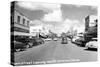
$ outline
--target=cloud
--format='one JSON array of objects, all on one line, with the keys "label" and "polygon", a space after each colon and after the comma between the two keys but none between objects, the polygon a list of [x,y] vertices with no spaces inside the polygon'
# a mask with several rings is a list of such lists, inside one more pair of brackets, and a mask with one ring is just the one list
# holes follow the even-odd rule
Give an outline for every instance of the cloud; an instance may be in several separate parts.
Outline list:
[{"label": "cloud", "polygon": [[37,10],[37,7],[35,3],[33,6],[32,2],[26,2],[20,1],[22,2],[17,2],[17,5],[24,8],[32,10]]},{"label": "cloud", "polygon": [[43,21],[50,22],[62,22],[63,21],[62,16],[61,5],[59,4],[45,4],[47,5],[44,4],[45,7],[48,7],[53,10],[51,11],[53,12],[49,12],[47,15],[46,13],[42,19]]},{"label": "cloud", "polygon": [[32,2],[28,2],[30,1],[24,2],[26,1],[23,2],[22,0],[21,2],[17,2],[17,5],[21,7],[29,10],[34,10],[32,11],[37,10],[43,10],[43,11],[48,13],[46,14],[45,14],[41,20],[46,21],[52,22],[51,21],[57,22],[61,22],[62,21],[62,17],[61,6],[60,4],[56,4],[42,3],[38,3],[34,2],[36,3]]},{"label": "cloud", "polygon": [[70,30],[79,30],[81,26],[84,27],[82,25],[84,24],[79,23],[81,22],[77,20],[73,20],[66,18],[66,19],[59,24],[60,25],[54,26],[52,25],[50,28],[52,31],[58,34],[61,34],[62,32],[66,32]]},{"label": "cloud", "polygon": [[43,25],[43,22],[39,20],[34,20],[32,21],[31,21],[30,25],[32,26]]},{"label": "cloud", "polygon": [[45,3],[41,3],[37,2],[39,3],[35,2],[25,1],[20,1],[22,2],[17,2],[16,4],[21,7],[29,10],[34,10],[32,11],[37,10],[42,10],[46,12],[52,12],[52,10],[57,9],[59,8],[59,4],[51,4]]},{"label": "cloud", "polygon": [[98,7],[96,6],[91,6],[92,11],[93,10],[97,10]]},{"label": "cloud", "polygon": [[[29,1],[25,2],[26,1],[23,2],[22,0],[21,2],[17,2],[17,5],[25,9],[32,10],[32,11],[37,10],[44,10],[42,11],[47,12],[47,14],[43,14],[45,15],[41,18],[42,21],[41,22],[36,20],[33,22],[38,24],[36,25],[41,25],[39,24],[46,26],[47,26],[47,28],[52,30],[53,32],[57,33],[66,32],[71,29],[75,29],[74,30],[79,28],[79,26],[80,28],[82,24],[81,24],[79,20],[75,19],[77,20],[73,20],[68,18],[67,17],[64,21],[62,15],[61,4],[54,4],[42,3],[38,3],[34,2],[36,3],[32,2],[27,2]],[[51,24],[46,25],[42,23],[45,22],[59,22],[59,25],[54,26],[53,24],[49,25]],[[77,5],[77,7],[81,7],[81,5]]]},{"label": "cloud", "polygon": [[53,32],[58,34],[58,35],[62,33],[63,32],[65,32],[73,30],[77,30],[79,32],[83,32],[85,27],[84,28],[84,24],[83,24],[78,20],[74,20],[66,18],[63,22],[59,23],[61,24],[56,26],[51,25],[49,26],[48,24],[48,26],[51,30]]},{"label": "cloud", "polygon": [[74,28],[79,26],[80,22],[77,20],[66,19],[63,24],[64,26],[63,27],[67,28],[67,30],[71,29],[71,28],[75,29]]},{"label": "cloud", "polygon": [[72,30],[76,30],[81,31],[79,30],[84,30],[84,24],[83,24],[78,20],[73,20],[67,18],[61,23],[63,24],[59,24],[61,25],[57,26],[55,30],[59,33],[64,32],[66,32],[70,30],[71,31]]},{"label": "cloud", "polygon": [[78,4],[74,5],[79,8],[80,8],[84,6],[79,4],[80,5],[76,5]]},{"label": "cloud", "polygon": [[39,20],[34,20],[33,23],[32,21],[33,25],[39,25],[44,27],[48,30],[51,30],[53,32],[58,34],[58,35],[62,33],[62,32],[66,32],[70,30],[70,31],[73,30],[77,30],[79,32],[83,32],[84,30],[84,24],[80,23],[81,22],[77,20],[73,20],[66,18],[66,20],[64,20],[64,21],[59,24],[61,25],[58,25],[46,24]]},{"label": "cloud", "polygon": [[62,14],[60,10],[53,10],[53,12],[51,13],[45,14],[42,20],[48,22],[62,22]]},{"label": "cloud", "polygon": [[77,33],[84,32],[85,31],[85,27],[86,26],[82,25],[81,26],[77,28]]}]

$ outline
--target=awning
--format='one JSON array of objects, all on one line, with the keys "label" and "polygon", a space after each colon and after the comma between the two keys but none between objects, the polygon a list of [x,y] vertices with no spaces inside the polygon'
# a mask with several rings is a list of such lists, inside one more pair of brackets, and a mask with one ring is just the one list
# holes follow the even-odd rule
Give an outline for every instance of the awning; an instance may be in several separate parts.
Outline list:
[{"label": "awning", "polygon": [[17,35],[28,36],[34,36],[29,33],[26,33],[14,31],[15,32],[11,32],[11,35]]}]

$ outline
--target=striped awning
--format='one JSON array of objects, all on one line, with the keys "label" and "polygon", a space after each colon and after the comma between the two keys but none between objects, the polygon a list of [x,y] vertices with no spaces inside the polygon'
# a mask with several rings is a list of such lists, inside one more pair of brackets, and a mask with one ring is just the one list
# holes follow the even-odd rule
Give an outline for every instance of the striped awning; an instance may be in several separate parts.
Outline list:
[{"label": "striped awning", "polygon": [[29,33],[26,33],[14,31],[15,32],[11,32],[11,35],[18,35],[29,36],[33,36]]}]

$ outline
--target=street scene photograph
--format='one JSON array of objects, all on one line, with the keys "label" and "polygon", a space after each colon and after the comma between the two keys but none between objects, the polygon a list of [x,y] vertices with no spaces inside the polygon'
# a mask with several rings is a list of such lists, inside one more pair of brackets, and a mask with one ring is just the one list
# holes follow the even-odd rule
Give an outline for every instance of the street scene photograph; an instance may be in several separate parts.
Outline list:
[{"label": "street scene photograph", "polygon": [[11,65],[17,66],[18,65],[31,65],[46,64],[63,63],[82,62],[86,62],[97,61],[98,59],[98,30],[98,8],[97,6],[83,5],[66,4],[54,3],[35,2],[26,1],[15,1],[11,2],[11,16],[10,14],[11,22],[11,61]]}]

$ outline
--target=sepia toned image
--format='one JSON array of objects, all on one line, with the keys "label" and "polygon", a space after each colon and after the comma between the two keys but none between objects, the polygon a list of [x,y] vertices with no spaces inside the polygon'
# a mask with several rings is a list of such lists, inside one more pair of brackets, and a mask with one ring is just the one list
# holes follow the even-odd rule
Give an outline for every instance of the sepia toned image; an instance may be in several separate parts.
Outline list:
[{"label": "sepia toned image", "polygon": [[97,61],[98,57],[97,59],[98,52],[97,54],[98,46],[97,42],[98,40],[97,32],[98,22],[98,11],[97,6],[81,5],[68,4],[48,3],[39,2],[21,1],[13,1],[15,2],[11,2],[11,17],[10,15],[11,21],[11,64],[15,66],[18,65],[29,65],[48,64],[61,63],[78,62],[82,62]]}]

